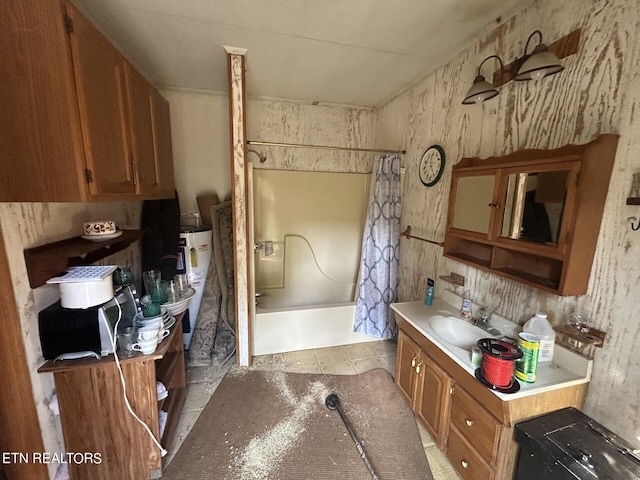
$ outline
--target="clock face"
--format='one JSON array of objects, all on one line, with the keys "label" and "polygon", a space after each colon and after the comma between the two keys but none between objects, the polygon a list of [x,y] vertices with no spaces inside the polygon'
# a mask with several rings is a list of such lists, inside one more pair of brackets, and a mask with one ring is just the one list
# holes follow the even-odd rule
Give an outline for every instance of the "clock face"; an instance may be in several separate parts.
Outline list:
[{"label": "clock face", "polygon": [[419,176],[422,183],[427,187],[434,186],[440,179],[443,173],[445,164],[445,156],[442,147],[434,144],[425,151],[420,161],[419,168]]}]

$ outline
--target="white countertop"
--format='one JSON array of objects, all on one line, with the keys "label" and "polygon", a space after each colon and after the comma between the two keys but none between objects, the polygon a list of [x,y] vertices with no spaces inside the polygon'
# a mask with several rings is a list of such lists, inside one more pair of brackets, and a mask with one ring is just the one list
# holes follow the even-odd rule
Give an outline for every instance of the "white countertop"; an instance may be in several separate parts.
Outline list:
[{"label": "white countertop", "polygon": [[[589,382],[592,370],[592,361],[556,343],[552,362],[539,364],[537,368],[537,378],[535,383],[528,383],[518,380],[521,388],[518,392],[510,394],[490,390],[502,400],[507,401],[522,397]],[[433,305],[429,306],[420,301],[414,302],[394,303],[390,307],[417,329],[421,333],[450,357],[470,375],[474,377],[475,368],[471,363],[471,352],[451,344],[439,337],[429,326],[428,319],[435,315],[452,316],[460,318],[460,311],[461,299],[450,292],[445,292],[443,300],[434,300]],[[521,329],[519,325],[494,314],[491,319],[491,325],[501,331],[502,335],[516,338]]]}]

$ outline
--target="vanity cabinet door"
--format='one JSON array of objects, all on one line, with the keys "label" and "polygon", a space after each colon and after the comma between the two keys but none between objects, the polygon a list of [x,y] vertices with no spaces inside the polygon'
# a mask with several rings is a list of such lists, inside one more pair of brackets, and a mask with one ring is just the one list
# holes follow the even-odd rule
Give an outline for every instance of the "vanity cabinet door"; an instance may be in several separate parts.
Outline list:
[{"label": "vanity cabinet door", "polygon": [[414,406],[414,412],[421,421],[441,449],[444,445],[449,416],[450,402],[450,396],[452,381],[451,377],[429,357],[422,353],[416,371],[418,378]]},{"label": "vanity cabinet door", "polygon": [[408,404],[413,408],[413,402],[414,394],[417,378],[414,368],[420,357],[420,347],[412,340],[401,329],[398,334],[397,355],[395,377],[395,382],[400,393]]}]

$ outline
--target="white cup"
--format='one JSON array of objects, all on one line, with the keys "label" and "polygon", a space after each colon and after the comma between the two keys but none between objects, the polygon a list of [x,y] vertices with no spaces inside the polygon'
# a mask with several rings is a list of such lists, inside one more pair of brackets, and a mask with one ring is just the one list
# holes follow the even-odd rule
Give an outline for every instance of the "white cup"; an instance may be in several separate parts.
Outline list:
[{"label": "white cup", "polygon": [[139,341],[133,345],[133,350],[142,352],[144,354],[149,354],[153,353],[156,349],[157,345],[157,336],[155,339]]},{"label": "white cup", "polygon": [[138,333],[138,341],[141,342],[149,341],[154,340],[157,342],[159,337],[159,329],[151,329],[147,330],[139,330]]},{"label": "white cup", "polygon": [[158,318],[151,321],[143,321],[139,320],[137,321],[138,325],[138,330],[147,329],[159,329],[163,328],[163,322],[162,318]]}]

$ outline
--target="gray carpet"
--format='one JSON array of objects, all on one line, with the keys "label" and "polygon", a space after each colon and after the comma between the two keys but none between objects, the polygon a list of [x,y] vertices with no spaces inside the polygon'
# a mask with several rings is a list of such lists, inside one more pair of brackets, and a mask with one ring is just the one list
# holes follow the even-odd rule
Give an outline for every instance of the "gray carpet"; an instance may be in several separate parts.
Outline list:
[{"label": "gray carpet", "polygon": [[363,441],[365,453],[380,480],[426,480],[433,479],[417,428],[414,416],[395,388],[392,377],[386,370],[378,369],[359,375],[327,375],[253,371],[245,369],[234,369],[225,376],[162,477],[166,480],[190,479],[199,480],[334,479],[351,480],[372,478],[336,410],[328,410],[325,405],[327,394],[338,393],[341,407],[358,439]]}]

